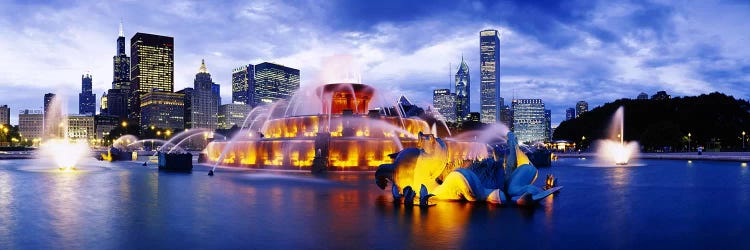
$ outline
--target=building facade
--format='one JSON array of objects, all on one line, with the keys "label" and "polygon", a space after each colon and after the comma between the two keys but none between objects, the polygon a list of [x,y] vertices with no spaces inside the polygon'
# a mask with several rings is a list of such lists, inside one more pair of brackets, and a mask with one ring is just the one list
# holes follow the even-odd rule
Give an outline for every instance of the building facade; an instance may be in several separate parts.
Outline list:
[{"label": "building facade", "polygon": [[26,109],[19,112],[19,132],[23,138],[35,141],[35,142],[40,140],[44,134],[44,113],[40,110],[30,110]]},{"label": "building facade", "polygon": [[246,117],[252,109],[252,107],[248,105],[239,103],[233,103],[231,104],[225,104],[220,106],[218,118],[219,128],[224,129],[229,129],[236,125],[236,126],[241,127]]},{"label": "building facade", "polygon": [[463,121],[467,116],[470,112],[470,79],[469,68],[465,61],[464,61],[462,56],[462,60],[457,72],[455,75],[455,113],[457,121]]},{"label": "building facade", "polygon": [[513,116],[511,107],[506,105],[503,105],[501,109],[500,116],[500,122],[506,125],[509,129],[513,130]]},{"label": "building facade", "polygon": [[551,110],[547,109],[544,110],[545,126],[545,142],[550,142],[552,139],[553,133],[551,123]]},{"label": "building facade", "polygon": [[512,101],[513,117],[513,129],[518,139],[518,141],[529,145],[538,142],[544,142],[548,132],[546,130],[545,107],[541,99],[517,99]]},{"label": "building facade", "polygon": [[143,94],[141,97],[140,107],[141,111],[141,118],[140,123],[141,129],[145,130],[152,126],[163,129],[184,129],[184,95],[179,93],[175,93],[164,91],[153,91]]},{"label": "building facade", "polygon": [[454,93],[450,93],[450,89],[435,89],[433,92],[433,106],[435,110],[439,113],[446,122],[456,122],[456,110],[455,101],[456,97]]},{"label": "building facade", "polygon": [[218,106],[217,97],[213,90],[213,83],[211,76],[208,72],[204,61],[202,61],[198,72],[195,77],[191,105],[191,109],[190,128],[203,128],[215,130],[218,126]]},{"label": "building facade", "polygon": [[255,65],[249,64],[234,69],[232,75],[232,103],[251,104],[253,99],[253,93],[255,78]]},{"label": "building facade", "polygon": [[90,74],[82,75],[82,90],[79,94],[79,114],[86,115],[94,115],[96,112],[96,95],[92,91],[92,84],[93,86],[92,77]]},{"label": "building facade", "polygon": [[64,137],[64,133],[67,132],[63,130],[63,112],[61,103],[57,99],[56,94],[50,93],[44,94],[44,135],[50,137]]},{"label": "building facade", "polygon": [[499,32],[496,30],[484,30],[480,32],[480,74],[481,78],[480,87],[480,110],[482,123],[494,123],[500,120],[500,112],[501,108],[504,104],[500,97],[500,74],[499,70],[500,62],[500,45]]},{"label": "building facade", "polygon": [[141,100],[145,94],[153,91],[168,92],[174,92],[174,40],[172,37],[143,33],[136,33],[131,39],[131,90],[128,95],[129,105],[129,113],[128,117],[130,121],[136,123],[142,120],[140,107],[144,106]]},{"label": "building facade", "polygon": [[300,86],[300,70],[291,68],[285,66],[272,63],[265,62],[255,66],[255,79],[254,86],[252,86],[253,94],[252,98],[253,98],[252,106],[257,106],[271,103],[277,100],[290,98],[296,90],[298,90]]},{"label": "building facade", "polygon": [[569,120],[575,119],[576,117],[576,110],[573,108],[570,108],[566,109],[566,121]]},{"label": "building facade", "polygon": [[588,103],[585,101],[578,101],[576,104],[576,117],[579,117],[585,113],[588,112]]},{"label": "building facade", "polygon": [[68,115],[67,118],[67,130],[66,132],[69,139],[74,140],[84,140],[88,142],[96,138],[94,116],[92,115]]},{"label": "building facade", "polygon": [[641,92],[637,97],[636,99],[639,100],[647,100],[649,99],[649,95],[647,93],[643,92]]},{"label": "building facade", "polygon": [[130,73],[130,69],[131,59],[127,56],[125,48],[125,38],[122,23],[120,23],[119,34],[117,40],[117,48],[115,56],[113,56],[113,74],[112,89],[125,89],[127,93],[131,88]]},{"label": "building facade", "polygon": [[8,106],[7,105],[4,105],[0,106],[0,124],[9,125],[10,123],[10,110]]}]

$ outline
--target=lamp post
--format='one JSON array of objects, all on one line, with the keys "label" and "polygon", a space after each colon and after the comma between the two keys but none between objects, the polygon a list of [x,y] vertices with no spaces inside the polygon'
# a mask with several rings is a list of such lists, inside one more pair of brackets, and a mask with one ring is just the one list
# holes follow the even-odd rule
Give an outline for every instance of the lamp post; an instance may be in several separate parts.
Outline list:
[{"label": "lamp post", "polygon": [[688,147],[688,151],[691,151],[691,133],[688,133],[688,145],[689,143]]},{"label": "lamp post", "polygon": [[742,135],[743,151],[745,150],[745,138],[746,132],[744,131],[743,130]]}]

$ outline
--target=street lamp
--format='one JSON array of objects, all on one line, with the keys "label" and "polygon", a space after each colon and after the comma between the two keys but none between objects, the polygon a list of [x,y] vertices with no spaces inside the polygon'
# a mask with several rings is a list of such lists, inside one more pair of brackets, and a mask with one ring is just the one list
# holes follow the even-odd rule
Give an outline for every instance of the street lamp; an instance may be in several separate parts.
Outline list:
[{"label": "street lamp", "polygon": [[688,151],[691,151],[691,133],[688,133],[688,143],[689,143],[688,147]]},{"label": "street lamp", "polygon": [[745,150],[745,138],[746,132],[744,131],[743,130],[742,135],[743,151]]}]

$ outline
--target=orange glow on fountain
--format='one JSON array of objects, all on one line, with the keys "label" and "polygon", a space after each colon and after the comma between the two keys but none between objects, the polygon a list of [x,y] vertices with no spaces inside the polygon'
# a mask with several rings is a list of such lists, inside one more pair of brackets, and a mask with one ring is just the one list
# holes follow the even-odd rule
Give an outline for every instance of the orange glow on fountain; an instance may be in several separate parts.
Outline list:
[{"label": "orange glow on fountain", "polygon": [[[266,120],[260,130],[259,136],[254,135],[234,142],[224,141],[216,141],[209,143],[206,149],[207,159],[214,163],[222,159],[219,165],[256,168],[310,170],[317,158],[324,162],[327,170],[340,171],[373,171],[381,164],[393,162],[389,155],[398,152],[404,148],[417,146],[419,133],[429,133],[430,127],[424,120],[412,118],[406,118],[377,109],[371,110],[370,105],[375,92],[374,88],[364,84],[335,83],[321,86],[316,89],[316,95],[322,105],[319,114],[310,115],[288,116]],[[487,157],[487,144],[472,142],[448,141],[448,160]]]}]

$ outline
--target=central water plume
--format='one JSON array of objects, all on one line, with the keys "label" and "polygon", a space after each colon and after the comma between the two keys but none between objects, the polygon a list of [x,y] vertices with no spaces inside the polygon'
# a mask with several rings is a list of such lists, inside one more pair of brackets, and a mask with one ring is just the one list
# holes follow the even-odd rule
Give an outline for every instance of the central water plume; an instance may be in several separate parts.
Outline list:
[{"label": "central water plume", "polygon": [[624,107],[621,106],[617,109],[612,118],[606,139],[599,140],[597,146],[597,156],[601,164],[627,165],[631,159],[635,158],[639,152],[639,147],[638,143],[634,141],[630,142],[626,142],[624,138]]}]

